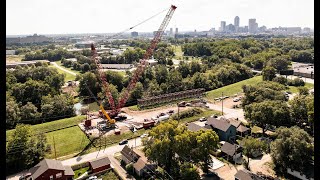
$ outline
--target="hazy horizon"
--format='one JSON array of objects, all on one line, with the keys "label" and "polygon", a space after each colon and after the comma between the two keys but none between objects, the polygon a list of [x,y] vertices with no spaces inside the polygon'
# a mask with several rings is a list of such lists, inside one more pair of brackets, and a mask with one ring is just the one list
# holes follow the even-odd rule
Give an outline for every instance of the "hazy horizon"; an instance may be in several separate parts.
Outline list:
[{"label": "hazy horizon", "polygon": [[[226,24],[234,24],[234,16],[240,16],[240,26],[247,26],[250,18],[255,18],[259,26],[265,25],[269,28],[282,26],[283,27],[307,27],[314,28],[314,1],[310,0],[270,0],[266,1],[262,0],[226,0],[221,2],[206,0],[199,0],[195,1],[187,0],[166,0],[156,1],[138,0],[134,1],[126,0],[120,0],[116,1],[108,0],[96,0],[94,4],[92,1],[77,0],[70,0],[66,1],[58,0],[6,0],[6,35],[30,35],[35,33],[51,35],[60,34],[95,34],[114,33],[122,31],[152,16],[165,9],[168,9],[172,3],[178,7],[167,29],[179,27],[179,31],[206,31],[212,28],[219,29],[220,25],[220,21],[226,21]],[[163,13],[132,30],[139,32],[151,32],[157,30],[164,17],[166,12]]]}]

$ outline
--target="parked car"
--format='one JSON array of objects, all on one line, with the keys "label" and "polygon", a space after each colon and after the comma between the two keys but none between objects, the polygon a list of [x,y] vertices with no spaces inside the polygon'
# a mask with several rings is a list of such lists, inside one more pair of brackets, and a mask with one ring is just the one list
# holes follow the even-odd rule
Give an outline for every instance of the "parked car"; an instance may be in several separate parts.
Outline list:
[{"label": "parked car", "polygon": [[170,110],[166,113],[171,114],[175,113],[174,112],[174,110]]},{"label": "parked car", "polygon": [[204,117],[202,117],[198,120],[201,122],[208,120]]},{"label": "parked car", "polygon": [[190,103],[186,103],[186,106],[191,106],[193,104]]},{"label": "parked car", "polygon": [[119,141],[119,145],[123,145],[128,143],[128,140],[124,139],[126,140],[122,140],[120,143]]},{"label": "parked car", "polygon": [[146,134],[143,134],[139,137],[143,138],[148,136],[148,134],[144,133]]},{"label": "parked car", "polygon": [[186,102],[184,101],[181,102],[177,105],[180,107],[185,107],[186,106]]},{"label": "parked car", "polygon": [[31,173],[28,173],[23,175],[18,179],[21,180],[27,180],[27,178],[31,177]]},{"label": "parked car", "polygon": [[92,176],[87,179],[88,180],[96,180],[97,178],[97,176]]},{"label": "parked car", "polygon": [[213,115],[209,117],[215,118],[219,118],[218,117],[217,115]]},{"label": "parked car", "polygon": [[239,98],[235,98],[234,97],[233,102],[237,102],[241,100]]}]

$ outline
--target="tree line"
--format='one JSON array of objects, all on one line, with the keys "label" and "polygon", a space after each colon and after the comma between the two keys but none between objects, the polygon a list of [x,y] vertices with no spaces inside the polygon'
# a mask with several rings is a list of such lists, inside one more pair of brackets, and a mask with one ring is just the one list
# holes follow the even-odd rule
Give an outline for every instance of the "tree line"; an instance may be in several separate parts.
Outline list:
[{"label": "tree line", "polygon": [[10,70],[6,71],[6,128],[9,129],[14,128],[17,123],[34,124],[60,119],[63,117],[70,117],[75,115],[73,108],[74,98],[69,95],[61,95],[61,87],[64,83],[65,74],[59,74],[56,69],[45,66],[47,65],[33,66],[29,67],[18,67],[14,70]]}]

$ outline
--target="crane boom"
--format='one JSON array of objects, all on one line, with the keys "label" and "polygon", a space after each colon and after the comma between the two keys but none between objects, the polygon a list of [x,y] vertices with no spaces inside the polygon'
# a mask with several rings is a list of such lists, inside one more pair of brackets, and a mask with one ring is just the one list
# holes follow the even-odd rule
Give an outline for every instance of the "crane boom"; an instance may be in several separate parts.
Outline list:
[{"label": "crane boom", "polygon": [[[111,107],[111,110],[110,115],[113,116],[119,113],[120,109],[124,106],[129,97],[131,91],[132,91],[136,84],[139,78],[144,71],[146,65],[146,61],[151,57],[167,26],[174,12],[177,7],[173,5],[172,4],[154,37],[149,48],[147,50],[143,58],[137,68],[131,79],[131,81],[119,100],[117,107],[116,108],[115,103],[109,88],[109,85],[106,79],[105,73],[101,70],[103,69],[97,54],[97,52],[93,44],[91,44],[92,58],[94,62],[97,67],[97,73],[100,80],[106,92],[106,96]],[[105,116],[106,116],[108,120],[114,122],[114,120],[109,120],[111,119],[108,114],[104,109],[102,105],[100,103],[100,108]],[[148,20],[151,19],[150,17]],[[138,24],[139,25],[142,23]],[[131,29],[134,27],[130,28]]]},{"label": "crane boom", "polygon": [[97,52],[93,44],[91,44],[92,58],[95,63],[95,64],[97,67],[98,77],[102,83],[103,86],[106,92],[106,94],[107,98],[112,110],[116,108],[115,105],[114,100],[110,91],[108,82],[107,82],[105,73],[102,70],[102,66],[98,57]]},{"label": "crane boom", "polygon": [[115,109],[118,113],[120,110],[125,104],[129,97],[130,93],[133,89],[142,73],[143,73],[146,66],[146,62],[152,55],[155,49],[163,34],[163,33],[171,19],[174,12],[177,7],[173,5],[172,4],[169,10],[154,37],[149,48],[148,48],[146,53],[145,53],[143,58],[140,63],[131,79],[131,80],[127,88],[122,95],[119,101],[117,108]]}]

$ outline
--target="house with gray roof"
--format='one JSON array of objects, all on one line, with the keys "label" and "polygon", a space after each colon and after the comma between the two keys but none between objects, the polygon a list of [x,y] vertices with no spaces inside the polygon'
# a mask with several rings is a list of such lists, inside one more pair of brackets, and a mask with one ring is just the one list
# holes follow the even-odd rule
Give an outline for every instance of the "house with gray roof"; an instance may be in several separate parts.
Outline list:
[{"label": "house with gray roof", "polygon": [[222,141],[234,142],[236,137],[236,127],[230,123],[228,122],[224,119],[220,119],[220,120],[216,118],[210,117],[209,117],[206,123],[206,125],[210,126],[218,135],[219,136],[219,140]]}]

